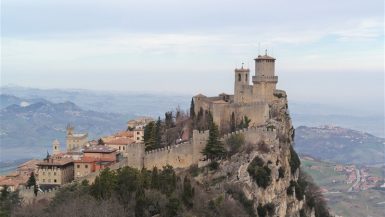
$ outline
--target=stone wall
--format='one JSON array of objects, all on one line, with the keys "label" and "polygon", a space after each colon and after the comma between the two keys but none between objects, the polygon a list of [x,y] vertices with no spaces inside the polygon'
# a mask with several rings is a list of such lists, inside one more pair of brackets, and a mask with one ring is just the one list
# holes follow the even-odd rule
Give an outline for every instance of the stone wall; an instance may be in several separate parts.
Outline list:
[{"label": "stone wall", "polygon": [[152,169],[153,167],[162,168],[163,166],[170,165],[175,168],[185,168],[193,164],[193,146],[191,142],[186,142],[180,144],[169,146],[162,148],[146,152],[144,158],[144,167],[148,169]]},{"label": "stone wall", "polygon": [[[163,148],[158,149],[145,152],[143,166],[148,169],[152,169],[153,167],[162,168],[163,166],[170,165],[175,168],[185,168],[203,161],[204,159],[202,152],[206,145],[209,135],[209,131],[203,131],[193,130],[193,138],[188,142]],[[259,141],[264,141],[269,144],[275,144],[276,140],[276,132],[267,130],[266,127],[253,127],[241,130],[228,134],[224,135],[220,140],[225,141],[231,136],[237,134],[244,134],[246,142],[257,145]]]},{"label": "stone wall", "polygon": [[146,146],[142,143],[134,143],[136,144],[131,144],[127,145],[126,153],[127,157],[127,166],[134,167],[132,168],[142,169],[144,166],[145,147]]}]

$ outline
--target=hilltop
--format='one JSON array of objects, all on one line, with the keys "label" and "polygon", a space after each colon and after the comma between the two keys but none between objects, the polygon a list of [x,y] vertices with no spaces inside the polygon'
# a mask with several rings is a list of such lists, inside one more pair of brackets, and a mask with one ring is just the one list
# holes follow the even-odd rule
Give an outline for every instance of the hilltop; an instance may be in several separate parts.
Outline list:
[{"label": "hilltop", "polygon": [[350,164],[349,163],[369,165],[372,164],[383,164],[385,156],[384,149],[385,151],[385,139],[374,136],[370,134],[359,131],[333,126],[311,127],[301,126],[296,128],[295,147],[299,153],[308,155],[327,161]]}]

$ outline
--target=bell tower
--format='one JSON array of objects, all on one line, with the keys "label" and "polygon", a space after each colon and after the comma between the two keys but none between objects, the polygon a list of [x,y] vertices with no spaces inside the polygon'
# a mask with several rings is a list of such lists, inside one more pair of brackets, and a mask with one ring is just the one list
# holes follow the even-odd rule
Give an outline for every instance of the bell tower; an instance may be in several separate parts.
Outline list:
[{"label": "bell tower", "polygon": [[240,103],[244,102],[245,98],[245,92],[249,86],[250,80],[250,71],[248,68],[244,68],[242,62],[242,67],[239,69],[235,69],[234,89],[234,102],[236,103]]},{"label": "bell tower", "polygon": [[55,155],[60,153],[60,142],[56,139],[55,139],[52,144],[52,155]]}]

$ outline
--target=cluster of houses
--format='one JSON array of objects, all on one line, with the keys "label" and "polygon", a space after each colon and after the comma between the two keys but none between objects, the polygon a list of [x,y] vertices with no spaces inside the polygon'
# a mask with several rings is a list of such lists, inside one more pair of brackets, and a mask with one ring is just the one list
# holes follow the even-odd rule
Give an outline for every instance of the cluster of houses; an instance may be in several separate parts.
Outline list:
[{"label": "cluster of houses", "polygon": [[367,189],[380,186],[385,180],[383,178],[375,176],[369,174],[369,169],[364,167],[362,168],[358,168],[354,165],[336,165],[333,169],[337,172],[341,172],[345,173],[346,179],[346,184],[354,184],[352,188],[352,190],[356,191],[360,191],[367,190]]},{"label": "cluster of houses", "polygon": [[127,156],[127,145],[143,143],[144,129],[145,125],[152,121],[152,118],[143,117],[128,122],[128,126],[126,131],[117,132],[116,134],[104,137],[99,140],[94,140],[88,141],[88,133],[74,133],[74,127],[69,125],[66,129],[66,150],[61,152],[59,140],[54,140],[52,144],[52,153],[47,155],[43,160],[31,160],[19,166],[15,172],[6,176],[0,177],[0,186],[7,186],[9,190],[13,191],[26,185],[31,173],[34,172],[36,178],[36,182],[43,191],[63,185],[115,164]]}]

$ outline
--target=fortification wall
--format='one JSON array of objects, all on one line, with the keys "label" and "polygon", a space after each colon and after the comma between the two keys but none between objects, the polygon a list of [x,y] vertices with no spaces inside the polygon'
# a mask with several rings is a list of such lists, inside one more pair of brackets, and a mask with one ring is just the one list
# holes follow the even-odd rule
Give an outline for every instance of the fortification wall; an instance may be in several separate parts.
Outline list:
[{"label": "fortification wall", "polygon": [[154,150],[149,151],[145,153],[144,158],[144,167],[148,169],[152,169],[153,167],[162,168],[163,166],[170,165],[175,168],[184,168],[188,167],[193,164],[193,146],[191,142],[183,143]]},{"label": "fortification wall", "polygon": [[192,155],[193,161],[195,164],[200,163],[198,162],[204,159],[204,157],[202,153],[201,154],[202,150],[205,148],[209,135],[209,130],[203,131],[194,130],[193,133],[193,137],[192,142],[193,150]]},{"label": "fortification wall", "polygon": [[245,141],[245,142],[258,145],[256,144],[260,141],[264,141],[269,144],[275,145],[277,141],[277,134],[275,130],[269,130],[265,127],[250,127],[252,128],[247,128],[240,130],[227,134],[222,137],[222,141],[225,141],[233,135],[242,134],[244,135]]},{"label": "fortification wall", "polygon": [[127,159],[127,166],[133,167],[134,168],[141,169],[145,166],[144,165],[145,145],[142,143],[137,144],[135,143],[136,144],[131,144],[127,145],[126,153]]}]

